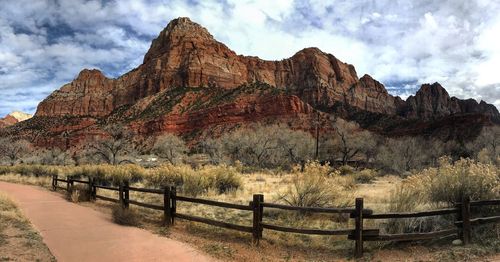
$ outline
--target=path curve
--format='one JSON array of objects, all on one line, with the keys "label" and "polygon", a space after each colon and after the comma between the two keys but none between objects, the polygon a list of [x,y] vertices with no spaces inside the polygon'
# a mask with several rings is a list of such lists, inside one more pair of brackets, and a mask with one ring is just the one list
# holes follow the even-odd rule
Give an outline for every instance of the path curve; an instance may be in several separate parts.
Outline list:
[{"label": "path curve", "polygon": [[145,230],[133,227],[120,226],[112,222],[110,217],[93,209],[72,203],[63,199],[60,194],[32,186],[0,182],[0,191],[4,192],[15,201],[26,216],[40,233],[44,241],[54,256],[61,262],[70,261],[191,261],[201,262],[214,260],[202,254],[186,244],[167,238],[155,235]]}]

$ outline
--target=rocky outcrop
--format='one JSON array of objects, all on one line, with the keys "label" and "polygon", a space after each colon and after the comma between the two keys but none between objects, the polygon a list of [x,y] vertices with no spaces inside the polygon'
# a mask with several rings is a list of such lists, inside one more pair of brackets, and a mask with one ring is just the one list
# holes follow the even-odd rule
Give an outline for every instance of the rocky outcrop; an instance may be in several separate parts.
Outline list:
[{"label": "rocky outcrop", "polygon": [[495,106],[487,104],[483,100],[479,104],[474,99],[462,100],[455,97],[450,97],[447,91],[438,83],[431,84],[423,84],[415,96],[410,96],[403,105],[402,115],[407,118],[428,119],[435,119],[446,116],[460,114],[483,114],[495,118],[499,118],[499,113]]},{"label": "rocky outcrop", "polygon": [[16,111],[7,115],[3,118],[0,118],[0,128],[4,128],[29,119],[33,116],[32,115],[25,113]]},{"label": "rocky outcrop", "polygon": [[[449,96],[445,89],[438,84],[424,84],[415,96],[409,97],[406,101],[390,95],[382,84],[368,75],[358,78],[355,68],[316,48],[305,48],[289,58],[278,61],[267,61],[254,57],[239,55],[217,40],[204,28],[186,18],[179,18],[172,21],[153,41],[140,66],[119,78],[111,79],[98,70],[83,70],[75,80],[56,91],[39,104],[33,123],[20,126],[17,132],[32,132],[35,126],[43,126],[44,131],[74,143],[83,139],[86,134],[98,134],[101,126],[113,122],[125,123],[144,136],[165,132],[173,132],[193,138],[204,130],[215,130],[223,126],[235,126],[256,122],[283,122],[293,127],[308,130],[313,129],[316,112],[328,119],[328,114],[335,114],[361,122],[364,127],[387,133],[389,129],[396,134],[398,125],[407,121],[433,121],[444,117],[468,114],[477,114],[493,119],[500,118],[497,108],[484,102],[478,103],[473,100],[462,100]],[[61,144],[60,139],[53,138],[49,139],[45,136],[38,136],[49,144]],[[41,119],[51,119],[51,125],[43,125]],[[62,120],[55,119],[72,119],[71,125]],[[412,132],[418,132],[419,123]]]}]

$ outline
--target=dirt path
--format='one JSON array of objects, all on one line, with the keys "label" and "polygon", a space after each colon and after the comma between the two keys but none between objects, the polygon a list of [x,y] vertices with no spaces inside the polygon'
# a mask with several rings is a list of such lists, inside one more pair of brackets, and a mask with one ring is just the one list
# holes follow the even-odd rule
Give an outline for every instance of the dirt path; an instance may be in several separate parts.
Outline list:
[{"label": "dirt path", "polygon": [[200,262],[214,260],[202,254],[186,244],[173,240],[155,235],[147,231],[138,228],[121,226],[113,223],[109,217],[94,210],[64,200],[59,194],[47,191],[36,187],[10,183],[0,182],[0,191],[4,192],[17,202],[22,211],[40,233],[52,253],[61,262],[70,261],[193,261]]}]

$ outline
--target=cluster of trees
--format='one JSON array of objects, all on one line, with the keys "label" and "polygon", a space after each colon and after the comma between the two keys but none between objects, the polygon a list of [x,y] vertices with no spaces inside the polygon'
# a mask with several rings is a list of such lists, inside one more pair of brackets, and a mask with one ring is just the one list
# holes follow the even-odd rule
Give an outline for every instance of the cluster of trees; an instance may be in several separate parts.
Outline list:
[{"label": "cluster of trees", "polygon": [[198,152],[207,154],[211,162],[215,164],[221,163],[234,162],[238,161],[245,165],[264,168],[281,167],[287,167],[295,163],[302,163],[313,158],[315,141],[313,137],[309,133],[302,131],[295,131],[288,128],[276,125],[264,126],[258,125],[251,127],[238,129],[230,133],[225,134],[218,138],[201,141],[195,148]]},{"label": "cluster of trees", "polygon": [[361,163],[399,173],[436,165],[440,157],[446,155],[456,159],[463,157],[471,157],[483,162],[500,164],[500,126],[485,127],[475,141],[465,144],[452,141],[446,143],[439,140],[419,137],[385,138],[359,128],[357,124],[339,119],[335,119],[333,131],[319,135],[319,151],[316,155],[316,138],[308,132],[291,129],[285,126],[275,125],[255,125],[228,132],[217,138],[204,139],[188,147],[183,139],[173,134],[167,134],[147,140],[137,141],[133,133],[120,126],[111,126],[105,129],[106,135],[97,139],[90,140],[81,148],[68,152],[58,149],[35,150],[27,141],[0,138],[0,160],[11,165],[21,162],[54,165],[63,165],[105,163],[115,165],[124,163],[143,162],[151,159],[174,164],[187,161],[189,153],[197,153],[205,155],[212,164],[232,164],[239,162],[244,165],[262,168],[287,168],[295,164],[301,164],[314,159],[341,165]]}]

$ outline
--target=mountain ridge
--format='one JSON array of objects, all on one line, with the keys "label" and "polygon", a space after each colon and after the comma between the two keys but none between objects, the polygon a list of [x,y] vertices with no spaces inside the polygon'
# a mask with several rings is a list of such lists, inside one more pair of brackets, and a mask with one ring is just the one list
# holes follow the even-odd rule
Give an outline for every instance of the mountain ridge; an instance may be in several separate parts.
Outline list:
[{"label": "mountain ridge", "polygon": [[[473,100],[463,100],[451,97],[440,84],[424,84],[417,93],[406,100],[390,95],[383,84],[368,75],[359,78],[353,65],[338,60],[334,55],[326,53],[317,48],[304,48],[291,57],[277,61],[268,61],[252,56],[239,55],[217,40],[203,27],[187,18],[179,18],[171,21],[152,43],[141,65],[129,72],[115,79],[108,78],[99,70],[82,69],[77,78],[54,92],[39,104],[34,118],[76,118],[74,126],[66,126],[62,123],[43,131],[59,136],[63,131],[75,137],[70,144],[78,144],[89,134],[99,134],[102,124],[114,122],[126,124],[139,134],[147,136],[170,131],[194,140],[207,130],[217,136],[217,130],[248,123],[281,121],[294,128],[312,130],[318,110],[326,121],[331,114],[357,121],[364,127],[385,134],[391,134],[386,123],[379,119],[389,119],[395,125],[405,122],[433,122],[451,116],[483,115],[480,126],[499,122],[500,116],[495,106]],[[17,129],[29,133],[37,133],[27,124]],[[41,142],[42,146],[54,142]]]}]

